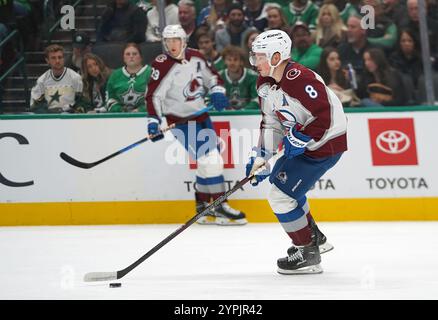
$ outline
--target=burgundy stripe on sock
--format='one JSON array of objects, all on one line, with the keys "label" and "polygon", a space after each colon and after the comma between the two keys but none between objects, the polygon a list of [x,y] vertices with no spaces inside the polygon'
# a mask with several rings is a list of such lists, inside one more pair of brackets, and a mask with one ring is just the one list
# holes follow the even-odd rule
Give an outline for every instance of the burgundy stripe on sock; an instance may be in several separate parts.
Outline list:
[{"label": "burgundy stripe on sock", "polygon": [[292,240],[293,244],[297,246],[307,245],[311,243],[312,239],[311,237],[312,233],[309,225],[308,225],[302,229],[299,230],[294,232],[289,232],[287,233]]},{"label": "burgundy stripe on sock", "polygon": [[196,192],[195,195],[196,201],[203,202],[210,202],[211,194],[207,193]]},{"label": "burgundy stripe on sock", "polygon": [[[225,193],[214,193],[209,195],[211,196],[213,201],[214,201],[224,194]],[[225,200],[224,202],[226,202]]]}]

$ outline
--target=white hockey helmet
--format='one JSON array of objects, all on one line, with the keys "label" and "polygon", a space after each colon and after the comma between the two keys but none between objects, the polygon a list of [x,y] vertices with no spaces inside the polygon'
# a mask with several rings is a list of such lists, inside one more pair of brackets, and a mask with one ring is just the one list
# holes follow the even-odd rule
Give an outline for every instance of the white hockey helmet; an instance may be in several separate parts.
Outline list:
[{"label": "white hockey helmet", "polygon": [[292,42],[288,34],[282,30],[278,30],[274,29],[263,32],[256,37],[252,44],[249,60],[251,65],[255,66],[255,53],[265,53],[269,64],[271,68],[271,74],[272,76],[273,70],[276,66],[271,65],[271,60],[273,55],[278,52],[280,55],[280,62],[289,59],[291,54],[292,46]]},{"label": "white hockey helmet", "polygon": [[179,59],[183,57],[183,55],[184,51],[187,46],[187,35],[185,31],[182,27],[181,25],[177,24],[173,25],[167,25],[164,29],[162,35],[163,46],[165,50],[169,53],[169,49],[167,47],[166,43],[166,39],[174,38],[178,38],[181,39],[181,43],[182,45],[180,54],[175,58]]}]

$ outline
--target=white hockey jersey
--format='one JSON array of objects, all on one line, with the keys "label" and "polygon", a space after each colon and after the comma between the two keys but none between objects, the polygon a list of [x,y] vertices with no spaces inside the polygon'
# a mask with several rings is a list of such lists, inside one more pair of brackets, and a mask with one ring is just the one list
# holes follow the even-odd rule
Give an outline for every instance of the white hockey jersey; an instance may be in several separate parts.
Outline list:
[{"label": "white hockey jersey", "polygon": [[60,77],[55,77],[51,69],[47,71],[37,79],[35,86],[31,89],[31,105],[41,100],[43,95],[48,105],[48,110],[55,112],[68,111],[75,103],[75,96],[82,94],[83,84],[81,76],[70,68],[65,67],[63,72]]},{"label": "white hockey jersey", "polygon": [[330,156],[347,150],[347,141],[346,137],[347,123],[342,104],[334,92],[327,87],[321,77],[311,70],[295,62],[289,62],[279,83],[276,83],[274,79],[269,77],[259,77],[257,86],[263,118],[261,124],[261,133],[259,145],[272,152],[276,150],[287,129],[294,126],[300,131],[311,138],[306,148],[305,154],[316,158]]},{"label": "white hockey jersey", "polygon": [[160,117],[166,116],[168,123],[177,122],[179,119],[187,117],[204,108],[205,106],[204,98],[208,90],[211,93],[218,92],[225,93],[225,89],[223,86],[223,81],[215,69],[209,66],[203,55],[199,51],[192,49],[186,49],[185,54],[185,59],[181,61],[174,59],[166,54],[162,54],[157,57],[152,64],[152,72],[146,96],[147,109],[150,116]]}]

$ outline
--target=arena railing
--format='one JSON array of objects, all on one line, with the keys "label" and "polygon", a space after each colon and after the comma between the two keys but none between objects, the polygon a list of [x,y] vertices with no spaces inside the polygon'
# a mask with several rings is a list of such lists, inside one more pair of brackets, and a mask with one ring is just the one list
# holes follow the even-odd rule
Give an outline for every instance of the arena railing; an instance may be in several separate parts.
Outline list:
[{"label": "arena railing", "polygon": [[[21,74],[23,75],[24,85],[24,91],[25,101],[26,105],[29,105],[29,87],[26,67],[24,51],[24,45],[20,33],[15,29],[5,38],[0,42],[0,49],[2,49],[7,43],[15,40],[18,45],[18,51],[12,65],[2,74],[0,74],[0,84],[10,75],[16,70],[20,68]],[[1,111],[1,105],[2,101],[0,101],[0,113]]]}]

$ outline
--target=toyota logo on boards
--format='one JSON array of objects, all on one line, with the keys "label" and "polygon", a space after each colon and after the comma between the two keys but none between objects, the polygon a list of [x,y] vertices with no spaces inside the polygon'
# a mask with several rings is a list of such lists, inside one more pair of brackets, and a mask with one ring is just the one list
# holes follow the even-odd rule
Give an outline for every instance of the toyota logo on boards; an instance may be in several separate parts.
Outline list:
[{"label": "toyota logo on boards", "polygon": [[379,149],[384,152],[390,154],[397,154],[405,152],[409,148],[410,144],[410,140],[408,136],[404,133],[400,131],[396,130],[388,130],[379,134],[376,139],[376,144]]},{"label": "toyota logo on boards", "polygon": [[370,139],[372,160],[373,166],[409,165],[418,165],[417,151],[416,146],[414,122],[414,118],[401,118],[397,119],[368,119]]}]

